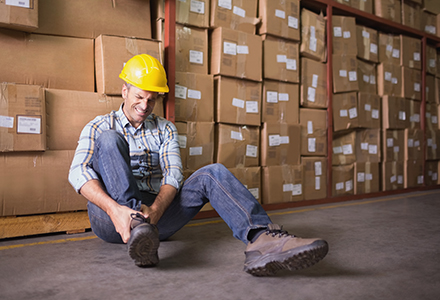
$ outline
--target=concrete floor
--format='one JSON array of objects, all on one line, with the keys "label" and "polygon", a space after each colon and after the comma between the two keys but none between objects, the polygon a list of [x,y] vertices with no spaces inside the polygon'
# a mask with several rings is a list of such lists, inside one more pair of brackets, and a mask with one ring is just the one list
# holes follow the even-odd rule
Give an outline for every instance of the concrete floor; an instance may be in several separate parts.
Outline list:
[{"label": "concrete floor", "polygon": [[161,260],[158,267],[147,269],[137,268],[128,258],[125,245],[106,244],[90,233],[71,235],[60,234],[0,241],[0,299],[205,299],[355,299],[425,299],[440,300],[440,190],[432,190],[354,201],[269,212],[273,221],[282,225],[291,233],[304,237],[323,237],[329,242],[330,248],[329,254],[323,261],[308,269],[295,272],[280,271],[275,277],[253,277],[242,271],[245,245],[231,236],[229,228],[219,219],[193,221],[170,240],[162,243],[159,252]]}]

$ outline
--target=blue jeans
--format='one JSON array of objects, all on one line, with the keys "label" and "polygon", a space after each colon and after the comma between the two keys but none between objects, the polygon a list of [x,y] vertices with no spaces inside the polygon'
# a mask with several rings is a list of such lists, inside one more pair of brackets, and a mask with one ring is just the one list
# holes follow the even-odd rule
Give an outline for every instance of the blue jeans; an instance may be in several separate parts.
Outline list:
[{"label": "blue jeans", "polygon": [[[266,228],[271,221],[262,207],[242,183],[226,168],[220,164],[212,164],[197,170],[186,180],[178,193],[157,224],[160,239],[165,240],[174,234],[192,219],[206,203],[210,202],[213,207],[232,230],[233,236],[247,244],[248,240],[247,236],[251,229]],[[96,142],[93,165],[94,170],[98,173],[103,184],[109,196],[120,204],[139,211],[142,203],[149,206],[153,203],[156,195],[139,191],[136,181],[131,170],[128,144],[122,134],[111,129],[102,133]],[[100,238],[105,241],[115,243],[122,243],[122,239],[116,230],[109,216],[95,204],[88,202],[88,212],[92,230]]]}]

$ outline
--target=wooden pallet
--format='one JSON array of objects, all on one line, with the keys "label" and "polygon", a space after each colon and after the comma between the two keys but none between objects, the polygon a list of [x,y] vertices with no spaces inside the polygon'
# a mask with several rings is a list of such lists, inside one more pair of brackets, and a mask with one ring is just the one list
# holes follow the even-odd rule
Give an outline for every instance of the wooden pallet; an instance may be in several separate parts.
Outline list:
[{"label": "wooden pallet", "polygon": [[90,228],[90,224],[86,210],[77,212],[72,212],[48,214],[40,215],[22,216],[0,217],[0,239],[15,237],[20,237],[41,234],[61,232],[74,233],[84,232],[85,230]]}]

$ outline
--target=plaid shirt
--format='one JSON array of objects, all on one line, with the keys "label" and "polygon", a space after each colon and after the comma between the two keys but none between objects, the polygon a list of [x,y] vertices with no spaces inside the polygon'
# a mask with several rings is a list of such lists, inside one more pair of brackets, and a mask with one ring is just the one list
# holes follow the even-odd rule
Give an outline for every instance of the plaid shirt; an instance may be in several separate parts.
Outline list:
[{"label": "plaid shirt", "polygon": [[161,117],[151,114],[138,129],[134,128],[123,113],[122,104],[118,111],[112,111],[111,113],[97,117],[86,125],[81,133],[77,148],[69,172],[69,181],[78,193],[80,189],[87,181],[100,178],[92,168],[92,164],[94,157],[94,153],[95,141],[104,130],[114,129],[123,134],[129,145],[132,170],[140,190],[158,194],[161,185],[169,184],[179,189],[183,180],[180,152],[177,129],[173,123]]}]

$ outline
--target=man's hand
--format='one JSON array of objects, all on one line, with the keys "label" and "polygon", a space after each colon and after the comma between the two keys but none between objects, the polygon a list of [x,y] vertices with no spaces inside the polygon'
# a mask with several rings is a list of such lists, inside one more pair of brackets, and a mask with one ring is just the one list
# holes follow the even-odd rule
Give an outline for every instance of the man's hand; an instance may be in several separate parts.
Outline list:
[{"label": "man's hand", "polygon": [[125,206],[118,205],[113,208],[109,214],[110,217],[115,227],[116,231],[120,234],[122,239],[124,243],[127,243],[130,237],[131,229],[130,227],[132,218],[131,217],[132,212],[136,215],[137,211]]}]

